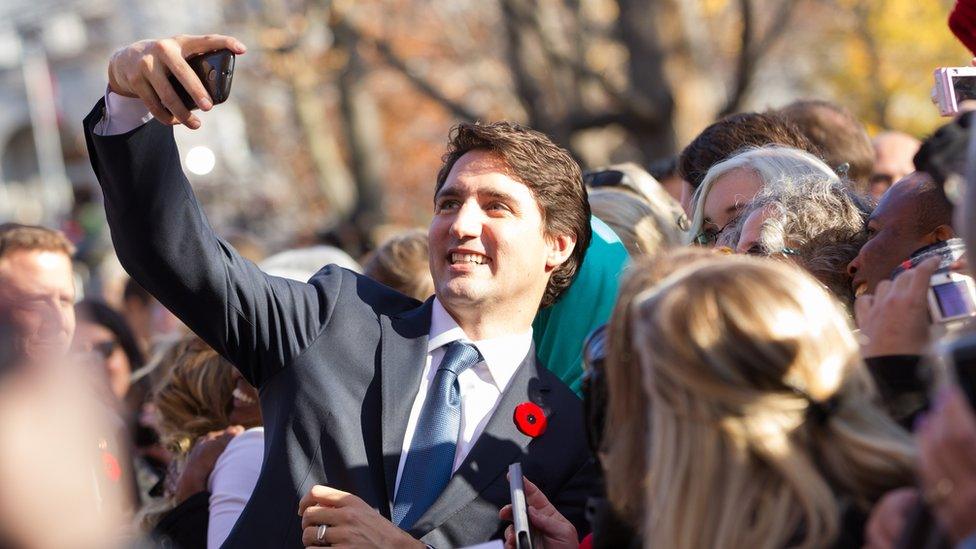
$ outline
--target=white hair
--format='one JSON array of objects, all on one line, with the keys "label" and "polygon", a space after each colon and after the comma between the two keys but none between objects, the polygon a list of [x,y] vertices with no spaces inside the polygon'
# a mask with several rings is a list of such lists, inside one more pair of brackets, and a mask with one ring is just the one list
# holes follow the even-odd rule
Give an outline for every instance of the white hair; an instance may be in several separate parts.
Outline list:
[{"label": "white hair", "polygon": [[713,184],[722,176],[733,170],[740,169],[750,170],[758,175],[764,188],[772,186],[789,185],[795,181],[805,180],[814,177],[821,177],[836,182],[840,182],[839,177],[827,164],[810,153],[794,148],[776,145],[746,149],[712,166],[706,174],[702,182],[693,195],[691,204],[692,216],[691,225],[687,234],[688,243],[693,242],[701,231],[704,224],[704,204]]},{"label": "white hair", "polygon": [[362,272],[360,265],[346,253],[340,249],[332,246],[320,245],[310,247],[293,249],[282,251],[263,260],[259,265],[262,270],[272,275],[305,282],[323,267],[328,264],[335,264],[358,273]]},{"label": "white hair", "polygon": [[847,265],[855,257],[866,238],[864,228],[872,206],[842,182],[822,177],[809,177],[782,185],[764,187],[722,235],[722,243],[737,249],[746,220],[755,212],[761,210],[769,213],[762,225],[757,243],[763,254],[772,255],[788,250],[794,261],[820,281],[846,305],[851,305],[854,298],[846,270]]}]

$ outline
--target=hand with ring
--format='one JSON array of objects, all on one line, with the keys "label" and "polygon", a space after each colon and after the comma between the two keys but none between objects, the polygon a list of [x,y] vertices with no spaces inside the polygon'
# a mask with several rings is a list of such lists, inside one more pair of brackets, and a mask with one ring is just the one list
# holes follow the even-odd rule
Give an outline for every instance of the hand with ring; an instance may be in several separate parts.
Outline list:
[{"label": "hand with ring", "polygon": [[955,544],[976,533],[976,417],[965,396],[958,388],[952,387],[940,396],[933,409],[920,423],[916,431],[916,437],[919,449],[919,471],[923,496]]},{"label": "hand with ring", "polygon": [[422,549],[427,546],[404,532],[361,499],[352,494],[325,486],[316,485],[301,499],[298,512],[302,519],[302,542],[307,547],[319,547],[326,546],[344,548],[399,548]]}]

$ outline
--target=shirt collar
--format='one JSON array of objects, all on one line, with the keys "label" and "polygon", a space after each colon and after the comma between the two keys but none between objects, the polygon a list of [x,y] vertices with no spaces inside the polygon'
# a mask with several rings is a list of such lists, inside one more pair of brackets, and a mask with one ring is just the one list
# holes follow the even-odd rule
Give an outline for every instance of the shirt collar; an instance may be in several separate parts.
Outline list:
[{"label": "shirt collar", "polygon": [[430,333],[428,341],[428,354],[449,343],[459,340],[471,343],[477,347],[482,356],[494,383],[499,390],[503,391],[532,347],[532,329],[522,333],[510,334],[491,339],[479,341],[472,341],[441,304],[436,296],[433,301]]}]

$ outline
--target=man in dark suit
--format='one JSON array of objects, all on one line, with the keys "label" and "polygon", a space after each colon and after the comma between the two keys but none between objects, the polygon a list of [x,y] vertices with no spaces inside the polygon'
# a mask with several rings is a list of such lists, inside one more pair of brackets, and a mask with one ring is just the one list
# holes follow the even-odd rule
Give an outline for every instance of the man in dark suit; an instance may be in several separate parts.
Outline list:
[{"label": "man in dark suit", "polygon": [[[204,111],[212,107],[205,90],[182,59],[193,54],[226,47],[242,55],[245,47],[233,38],[213,35],[138,42],[115,53],[109,67],[109,91],[84,122],[92,164],[104,191],[106,211],[117,253],[128,272],[193,330],[237,366],[250,383],[259,388],[266,433],[265,460],[256,488],[225,546],[266,547],[331,544],[382,547],[463,546],[501,537],[504,526],[497,513],[508,501],[507,465],[521,461],[525,473],[578,528],[584,526],[584,500],[597,489],[597,472],[583,436],[580,402],[567,387],[535,360],[530,325],[539,307],[551,304],[570,283],[589,242],[589,211],[578,165],[544,135],[510,124],[462,125],[454,130],[438,179],[429,238],[435,296],[423,304],[342,268],[327,266],[305,283],[267,276],[213,233],[182,172],[170,124],[199,128],[200,120],[181,105],[165,76],[173,72]],[[516,407],[527,402],[547,417],[544,433],[512,420]],[[304,522],[296,514],[303,495]]]}]

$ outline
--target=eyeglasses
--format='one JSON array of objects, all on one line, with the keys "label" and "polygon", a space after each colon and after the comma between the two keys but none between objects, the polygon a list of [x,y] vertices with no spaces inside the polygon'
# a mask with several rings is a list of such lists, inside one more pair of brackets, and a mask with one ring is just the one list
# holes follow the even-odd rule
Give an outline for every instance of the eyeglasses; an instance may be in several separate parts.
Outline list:
[{"label": "eyeglasses", "polygon": [[593,188],[620,186],[628,187],[625,173],[618,170],[601,170],[597,171],[588,171],[583,174],[583,181],[586,186]]},{"label": "eyeglasses", "polygon": [[700,246],[709,247],[713,246],[717,241],[719,236],[724,228],[716,228],[706,228],[696,235],[694,242]]},{"label": "eyeglasses", "polygon": [[759,245],[757,243],[745,251],[745,254],[760,257],[767,257],[779,255],[790,256],[794,256],[799,255],[799,252],[793,248],[785,247],[777,251],[768,252]]},{"label": "eyeglasses", "polygon": [[695,243],[701,246],[710,247],[714,246],[721,234],[729,227],[735,224],[738,220],[740,216],[735,216],[721,227],[720,227],[709,221],[696,236],[694,240]]}]

